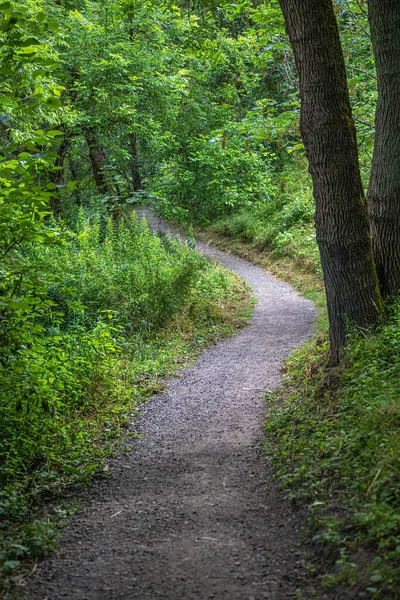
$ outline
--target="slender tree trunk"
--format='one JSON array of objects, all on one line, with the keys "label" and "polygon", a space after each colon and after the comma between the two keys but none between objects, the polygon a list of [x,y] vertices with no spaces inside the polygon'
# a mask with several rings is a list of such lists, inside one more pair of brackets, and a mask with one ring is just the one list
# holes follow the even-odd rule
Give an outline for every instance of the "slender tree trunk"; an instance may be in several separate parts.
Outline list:
[{"label": "slender tree trunk", "polygon": [[316,203],[316,230],[326,290],[330,328],[331,363],[335,365],[340,359],[340,352],[346,340],[346,322],[359,326],[366,327],[376,323],[382,313],[382,304],[372,252],[366,203],[361,181],[355,130],[350,107],[344,61],[335,17],[331,0],[280,0],[300,79],[301,109],[301,131],[309,163]]},{"label": "slender tree trunk", "polygon": [[376,134],[368,196],[368,203],[373,250],[381,289],[384,296],[398,294],[400,290],[400,5],[399,0],[369,0],[369,16],[378,82],[378,99],[375,122],[376,126]]},{"label": "slender tree trunk", "polygon": [[86,132],[86,140],[88,145],[90,158],[95,181],[99,194],[113,194],[113,190],[106,177],[105,172],[105,159],[103,147],[98,141],[95,130],[89,128]]},{"label": "slender tree trunk", "polygon": [[129,149],[131,156],[131,173],[133,188],[135,192],[142,190],[142,185],[140,173],[138,165],[137,142],[136,133],[130,133],[128,137],[129,141]]},{"label": "slender tree trunk", "polygon": [[[71,137],[66,134],[63,138],[60,146],[57,152],[57,156],[54,167],[64,167],[65,160],[71,141]],[[59,195],[50,198],[50,206],[55,216],[58,216],[61,212],[61,205]],[[50,175],[52,181],[57,187],[62,183],[64,175],[63,168],[53,172]]]},{"label": "slender tree trunk", "polygon": [[[76,164],[72,158],[71,154],[69,154],[68,159],[68,165],[72,178],[73,181],[78,181],[81,179],[78,174],[76,166]],[[76,197],[77,203],[79,206],[82,204],[81,192],[79,186],[78,186],[76,190],[74,192],[74,196]]]}]

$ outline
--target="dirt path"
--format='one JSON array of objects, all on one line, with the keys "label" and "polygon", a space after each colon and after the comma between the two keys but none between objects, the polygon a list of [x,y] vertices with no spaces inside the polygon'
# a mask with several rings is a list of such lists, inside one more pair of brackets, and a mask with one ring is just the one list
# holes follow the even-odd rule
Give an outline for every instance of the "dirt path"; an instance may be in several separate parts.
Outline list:
[{"label": "dirt path", "polygon": [[261,269],[239,258],[199,245],[200,250],[244,278],[253,289],[258,300],[252,326],[204,353],[195,366],[184,370],[182,379],[174,379],[168,384],[166,393],[153,398],[143,407],[138,425],[142,439],[133,442],[130,454],[113,461],[111,478],[92,489],[89,500],[66,529],[58,552],[40,566],[24,597],[32,599],[111,600],[262,600],[285,600],[296,597],[296,586],[302,570],[299,547],[301,519],[275,489],[262,453],[263,419],[263,400],[265,391],[279,385],[281,360],[310,333],[315,314],[312,303],[301,298],[287,285],[278,281]]}]

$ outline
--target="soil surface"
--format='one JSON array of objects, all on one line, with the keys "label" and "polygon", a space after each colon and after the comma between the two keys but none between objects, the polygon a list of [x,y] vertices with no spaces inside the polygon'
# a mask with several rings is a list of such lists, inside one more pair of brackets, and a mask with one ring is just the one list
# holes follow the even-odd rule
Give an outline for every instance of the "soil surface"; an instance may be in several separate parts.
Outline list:
[{"label": "soil surface", "polygon": [[[311,333],[315,311],[312,303],[300,297],[293,289],[246,261],[200,244],[197,249],[245,278],[258,300],[251,326],[222,341],[202,355],[196,364],[168,382],[166,392],[151,399],[141,410],[136,427],[143,438],[131,442],[131,452],[111,461],[111,477],[91,488],[87,500],[64,531],[59,549],[52,557],[41,564],[22,596],[29,599],[111,600],[285,600],[298,597],[295,590],[303,576],[301,517],[275,488],[262,450],[265,391],[280,385],[282,359]],[[153,226],[158,226],[155,218],[149,215]]]}]

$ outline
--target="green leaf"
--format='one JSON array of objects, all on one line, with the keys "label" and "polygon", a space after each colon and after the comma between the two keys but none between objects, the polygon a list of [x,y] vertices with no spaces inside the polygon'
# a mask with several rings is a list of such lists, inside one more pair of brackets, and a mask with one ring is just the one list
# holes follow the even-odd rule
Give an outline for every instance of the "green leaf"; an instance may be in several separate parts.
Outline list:
[{"label": "green leaf", "polygon": [[52,130],[48,132],[47,131],[47,135],[51,138],[54,138],[58,136],[64,136],[64,133],[62,131],[56,130]]},{"label": "green leaf", "polygon": [[33,46],[40,45],[40,41],[36,38],[34,37],[30,37],[26,39],[19,42],[18,45],[21,47],[29,47]]},{"label": "green leaf", "polygon": [[48,98],[47,97],[46,104],[54,108],[60,108],[62,105],[62,103],[59,98],[55,97],[56,96],[52,96]]}]

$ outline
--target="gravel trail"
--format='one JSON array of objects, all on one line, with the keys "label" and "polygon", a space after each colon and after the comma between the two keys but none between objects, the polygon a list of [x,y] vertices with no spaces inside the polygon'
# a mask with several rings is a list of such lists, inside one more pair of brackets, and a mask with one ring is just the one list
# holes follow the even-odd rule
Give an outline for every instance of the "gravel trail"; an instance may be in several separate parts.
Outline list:
[{"label": "gravel trail", "polygon": [[301,547],[301,517],[274,487],[262,450],[265,391],[279,385],[281,360],[311,332],[315,311],[312,303],[300,297],[293,289],[246,261],[200,244],[198,250],[242,276],[252,288],[258,301],[251,326],[220,342],[201,356],[195,365],[184,370],[181,377],[169,380],[165,393],[154,397],[141,409],[137,428],[143,437],[131,443],[130,453],[113,460],[111,477],[90,489],[88,499],[64,531],[59,549],[51,558],[41,564],[22,596],[33,600],[209,600],[286,600],[296,597],[296,587],[302,574]]}]

